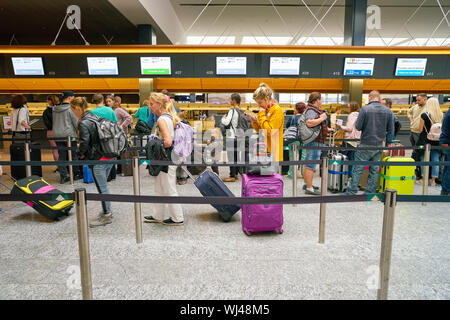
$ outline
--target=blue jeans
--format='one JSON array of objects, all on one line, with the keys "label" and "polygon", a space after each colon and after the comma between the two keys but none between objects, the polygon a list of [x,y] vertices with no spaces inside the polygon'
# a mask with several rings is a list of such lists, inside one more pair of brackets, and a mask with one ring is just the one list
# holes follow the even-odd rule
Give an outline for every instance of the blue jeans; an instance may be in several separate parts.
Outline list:
[{"label": "blue jeans", "polygon": [[[355,150],[344,150],[346,151],[342,151],[341,153],[347,156],[349,161],[353,161],[355,157]],[[352,172],[353,166],[349,165],[348,168],[349,174],[349,178],[352,178]],[[343,145],[344,147],[349,148],[354,148],[354,147],[346,142],[344,142]]]},{"label": "blue jeans", "polygon": [[[349,186],[346,193],[349,194],[355,194],[358,192],[358,188],[365,165],[354,165],[352,172],[352,178]],[[359,150],[355,152],[355,161],[380,161],[382,152],[382,150]],[[377,185],[378,179],[379,170],[379,166],[371,165],[367,182],[365,193],[375,193]],[[362,144],[359,144],[358,147],[383,147],[381,146],[374,146]]]},{"label": "blue jeans", "polygon": [[[110,194],[109,190],[107,186],[107,179],[110,173],[113,164],[103,164],[99,165],[95,165],[91,167],[95,184],[99,193],[102,194]],[[105,214],[107,214],[111,212],[111,203],[108,201],[102,201],[102,206],[104,215]]]},{"label": "blue jeans", "polygon": [[[439,150],[431,150],[430,157],[430,161],[435,162],[439,162],[439,157],[440,155]],[[432,166],[431,175],[428,176],[432,178],[437,178],[439,174],[439,166]],[[425,167],[421,166],[421,172],[422,178],[424,173],[424,168]],[[421,161],[424,161],[424,153],[422,153],[421,157]]]},{"label": "blue jeans", "polygon": [[[317,149],[305,149],[307,150],[303,150],[306,152],[305,161],[318,160],[320,160],[321,150]],[[314,141],[304,145],[307,147],[320,147],[325,146],[321,143],[317,142],[315,142]],[[315,171],[317,165],[315,164],[308,164],[304,166],[311,170]]]},{"label": "blue jeans", "polygon": [[[450,193],[450,166],[444,166],[443,174],[442,177],[442,181],[441,185],[442,185],[441,195],[449,195]],[[442,151],[444,155],[444,161],[450,161],[450,149],[444,149]]]}]

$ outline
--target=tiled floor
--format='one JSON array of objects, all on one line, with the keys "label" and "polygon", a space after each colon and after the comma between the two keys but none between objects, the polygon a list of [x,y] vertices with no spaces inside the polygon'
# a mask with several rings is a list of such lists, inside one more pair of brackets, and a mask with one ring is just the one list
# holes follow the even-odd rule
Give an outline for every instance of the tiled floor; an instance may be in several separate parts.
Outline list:
[{"label": "tiled floor", "polygon": [[[380,252],[383,208],[382,203],[340,203],[327,205],[326,234],[325,244],[318,244],[319,205],[284,206],[284,233],[280,235],[274,232],[246,236],[242,231],[239,212],[229,223],[223,223],[210,205],[183,205],[186,225],[178,227],[168,227],[158,224],[143,224],[144,243],[136,245],[133,203],[113,203],[114,222],[107,226],[89,230],[94,299],[376,299],[377,291],[374,287]],[[73,209],[71,216],[58,222],[50,223],[43,220],[34,210],[22,203],[2,203],[3,212],[0,216],[0,299],[81,299],[78,271],[79,262],[76,220]],[[447,204],[435,204],[399,203],[396,207],[389,295],[389,299],[450,299],[450,218]],[[96,192],[94,184],[58,185],[58,175],[53,173],[54,167],[44,169],[45,178],[63,191],[71,192],[77,187],[85,187],[88,192]],[[111,194],[132,194],[132,177],[119,177],[110,184]],[[153,195],[154,179],[141,169],[142,194]],[[199,191],[191,183],[177,187],[181,196],[200,196]],[[100,210],[100,202],[88,202],[89,217],[95,217]],[[292,181],[285,178],[285,196],[292,196]],[[236,195],[240,195],[240,181],[228,185]],[[152,204],[142,204],[143,215],[152,214]],[[430,188],[430,194],[439,194],[440,188]],[[0,159],[10,158],[3,149]],[[221,174],[225,177],[229,170],[223,167]],[[416,186],[415,194],[420,194],[421,186]],[[315,184],[319,186],[319,178],[315,177]],[[50,159],[47,152],[42,159]],[[303,183],[299,179],[299,190]],[[4,183],[10,183],[5,176]]]}]

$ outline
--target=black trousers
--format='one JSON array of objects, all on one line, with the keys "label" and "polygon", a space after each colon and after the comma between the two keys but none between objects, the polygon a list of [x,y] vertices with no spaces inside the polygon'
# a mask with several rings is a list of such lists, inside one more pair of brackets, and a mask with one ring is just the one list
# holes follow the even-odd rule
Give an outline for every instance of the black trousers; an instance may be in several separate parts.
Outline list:
[{"label": "black trousers", "polygon": [[[419,142],[420,134],[411,132],[410,139],[411,144],[413,147],[417,146],[418,142]],[[418,150],[414,149],[411,156],[415,161],[420,161],[422,152],[424,152],[422,150]],[[422,179],[421,168],[420,166],[417,166],[415,170],[416,178],[417,180]]]}]

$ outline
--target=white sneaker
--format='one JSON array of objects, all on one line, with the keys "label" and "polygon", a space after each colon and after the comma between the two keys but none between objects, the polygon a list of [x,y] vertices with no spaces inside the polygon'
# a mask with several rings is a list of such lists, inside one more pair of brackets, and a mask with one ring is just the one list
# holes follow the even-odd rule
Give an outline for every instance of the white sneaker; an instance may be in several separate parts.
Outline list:
[{"label": "white sneaker", "polygon": [[112,213],[107,214],[101,213],[100,213],[96,219],[90,221],[89,226],[92,228],[100,226],[104,226],[111,223],[113,218]]}]

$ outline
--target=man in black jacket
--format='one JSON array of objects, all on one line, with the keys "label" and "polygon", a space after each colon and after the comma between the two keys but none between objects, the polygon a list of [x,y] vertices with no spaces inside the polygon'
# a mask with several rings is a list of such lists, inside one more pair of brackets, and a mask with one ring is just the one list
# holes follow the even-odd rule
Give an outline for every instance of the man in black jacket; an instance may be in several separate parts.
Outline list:
[{"label": "man in black jacket", "polygon": [[[104,157],[101,151],[96,123],[101,118],[87,110],[88,104],[84,98],[76,98],[70,103],[75,113],[80,113],[81,119],[78,126],[80,146],[79,147],[79,159],[94,160],[103,160],[107,161],[112,159]],[[100,194],[110,194],[107,184],[107,180],[113,164],[100,164],[98,165],[90,166],[97,189]],[[102,211],[95,220],[90,221],[90,227],[104,226],[111,223],[113,218],[111,210],[111,203],[108,201],[102,201]]]}]

